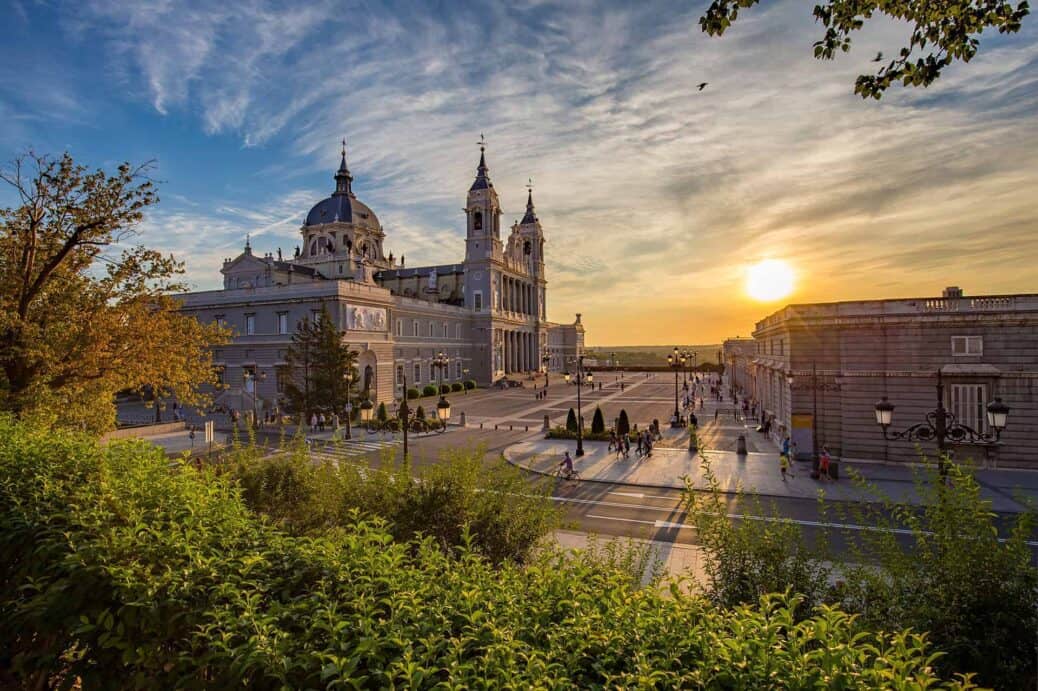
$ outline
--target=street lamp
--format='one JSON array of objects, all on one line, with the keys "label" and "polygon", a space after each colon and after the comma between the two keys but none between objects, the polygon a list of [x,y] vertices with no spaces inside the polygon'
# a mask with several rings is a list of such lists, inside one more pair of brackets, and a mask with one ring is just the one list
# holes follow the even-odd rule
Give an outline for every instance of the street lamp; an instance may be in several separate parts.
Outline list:
[{"label": "street lamp", "polygon": [[[450,409],[450,405],[445,398],[442,390],[444,386],[442,382],[444,373],[447,372],[449,365],[449,358],[444,352],[440,351],[432,360],[432,366],[437,372],[438,385],[437,390],[440,395],[440,400],[437,404],[437,416],[441,423],[441,431],[445,430],[446,425],[446,421],[449,417]],[[444,409],[446,412],[446,418],[442,416]]]},{"label": "street lamp", "polygon": [[466,368],[462,370],[463,378],[463,383],[462,381],[464,395],[467,395],[468,388],[465,384],[469,377],[470,370]]},{"label": "street lamp", "polygon": [[253,381],[252,399],[253,415],[253,426],[258,428],[258,382],[264,382],[267,377],[266,372],[260,371],[257,373],[253,373],[246,369],[243,372],[243,395],[249,381]]},{"label": "street lamp", "polygon": [[679,426],[680,413],[678,401],[678,372],[683,369],[686,361],[686,356],[675,347],[671,355],[668,355],[667,360],[674,372],[674,414],[671,423],[671,428]]},{"label": "street lamp", "polygon": [[446,426],[451,414],[451,405],[445,397],[441,395],[441,397],[437,405],[437,416],[441,424],[441,432],[446,431]]},{"label": "street lamp", "polygon": [[927,441],[935,441],[939,451],[938,466],[941,476],[947,475],[943,456],[948,443],[965,443],[992,447],[1000,444],[1000,435],[1006,426],[1010,409],[998,396],[986,408],[986,422],[993,432],[981,432],[957,420],[953,414],[945,409],[944,403],[942,373],[938,369],[936,390],[937,396],[937,408],[927,413],[925,422],[915,424],[900,432],[889,432],[895,406],[884,396],[875,406],[875,416],[886,440]]},{"label": "street lamp", "polygon": [[352,439],[351,419],[352,410],[351,393],[351,385],[353,380],[352,373],[349,369],[342,375],[346,386],[346,403],[345,407],[346,427],[346,434],[345,439],[350,440]]},{"label": "street lamp", "polygon": [[551,359],[546,350],[545,350],[541,360],[544,369],[545,379],[545,388],[548,388],[549,384],[549,369],[550,359]]},{"label": "street lamp", "polygon": [[[584,455],[583,444],[583,428],[581,406],[582,408],[581,395],[582,382],[585,378],[585,374],[583,370],[583,364],[584,356],[579,354],[576,358],[577,369],[576,382],[578,387],[577,392],[577,445],[575,453],[576,458]],[[593,384],[593,375],[590,373],[586,373],[586,381]],[[568,384],[571,379],[571,374],[567,371],[564,375],[564,379]]]}]

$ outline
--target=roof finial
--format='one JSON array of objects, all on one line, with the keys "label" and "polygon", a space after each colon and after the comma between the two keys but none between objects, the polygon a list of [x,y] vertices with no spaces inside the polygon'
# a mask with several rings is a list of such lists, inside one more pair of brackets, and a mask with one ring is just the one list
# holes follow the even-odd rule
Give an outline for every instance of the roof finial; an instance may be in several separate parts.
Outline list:
[{"label": "roof finial", "polygon": [[246,254],[251,254],[251,249],[252,251],[250,240],[250,236],[251,235],[247,234],[246,241],[244,248]]},{"label": "roof finial", "polygon": [[486,189],[492,186],[489,181],[488,176],[488,167],[485,160],[485,149],[487,144],[483,133],[481,133],[479,142],[477,142],[481,153],[475,181],[470,189],[472,191],[479,189]]},{"label": "roof finial", "polygon": [[536,216],[532,199],[532,191],[533,187],[532,182],[532,178],[529,178],[526,186],[528,190],[528,197],[526,209],[526,212],[521,222],[521,224],[525,225],[530,223],[534,223],[538,220]]},{"label": "roof finial", "polygon": [[352,178],[346,162],[346,138],[344,136],[342,142],[340,166],[335,176],[336,184],[336,188],[335,195],[343,195],[352,194],[351,184]]}]

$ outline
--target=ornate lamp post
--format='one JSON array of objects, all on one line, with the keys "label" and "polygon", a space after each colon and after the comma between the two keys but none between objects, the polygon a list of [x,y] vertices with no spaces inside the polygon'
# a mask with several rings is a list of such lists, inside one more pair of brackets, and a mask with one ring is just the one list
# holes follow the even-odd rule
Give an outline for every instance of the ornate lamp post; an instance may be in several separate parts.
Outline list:
[{"label": "ornate lamp post", "polygon": [[[577,422],[578,426],[577,435],[577,445],[575,453],[576,458],[584,455],[583,445],[582,444],[583,438],[582,434],[583,430],[582,414],[581,409],[581,394],[582,382],[586,379],[587,383],[593,383],[593,377],[592,373],[585,374],[583,370],[583,354],[576,357],[577,370],[576,381],[578,386],[577,395]],[[571,381],[571,375],[567,372],[563,375],[567,384]]]},{"label": "ornate lamp post", "polygon": [[440,431],[441,433],[446,430],[446,426],[451,414],[451,405],[445,397],[441,395],[441,397],[437,405],[437,416],[441,424]]},{"label": "ornate lamp post", "polygon": [[351,392],[351,386],[353,379],[351,370],[347,370],[343,375],[343,379],[346,387],[346,404],[344,408],[346,420],[346,432],[345,439],[349,440],[352,439],[351,418],[352,411]]},{"label": "ornate lamp post", "polygon": [[875,406],[876,423],[882,428],[884,438],[888,440],[925,441],[936,441],[939,454],[938,463],[939,472],[943,477],[947,474],[943,455],[949,443],[965,443],[986,446],[997,446],[1000,442],[1000,434],[1006,426],[1010,408],[998,397],[986,407],[986,422],[993,432],[981,432],[959,422],[952,413],[944,408],[943,384],[941,370],[937,371],[937,408],[926,414],[926,421],[915,424],[900,432],[889,432],[895,406],[884,396]]},{"label": "ornate lamp post", "polygon": [[258,382],[264,382],[267,377],[266,372],[260,371],[254,374],[247,370],[243,370],[243,392],[249,381],[253,381],[252,399],[253,417],[252,426],[258,428],[258,408],[257,404],[258,394]]},{"label": "ornate lamp post", "polygon": [[360,418],[367,428],[370,424],[372,418],[374,406],[370,399],[366,398],[360,405]]},{"label": "ornate lamp post", "polygon": [[671,355],[668,355],[667,360],[674,372],[674,405],[675,405],[673,418],[671,423],[671,427],[679,427],[680,411],[678,401],[678,372],[684,369],[686,359],[683,353],[682,354],[676,346]]},{"label": "ornate lamp post", "polygon": [[549,367],[551,358],[548,354],[547,350],[545,348],[541,361],[543,366],[545,378],[545,388],[548,388],[549,384]]},{"label": "ornate lamp post", "polygon": [[463,391],[464,395],[467,395],[468,387],[464,385],[466,380],[467,381],[470,370],[466,368],[462,370],[463,378]]},{"label": "ornate lamp post", "polygon": [[[445,431],[446,422],[450,414],[450,404],[446,399],[442,391],[443,383],[442,384],[443,376],[448,370],[449,366],[449,359],[444,352],[440,351],[432,360],[432,367],[436,370],[438,383],[437,390],[440,395],[440,399],[437,405],[437,416],[441,423],[441,431]],[[446,418],[442,416],[445,410]]]}]

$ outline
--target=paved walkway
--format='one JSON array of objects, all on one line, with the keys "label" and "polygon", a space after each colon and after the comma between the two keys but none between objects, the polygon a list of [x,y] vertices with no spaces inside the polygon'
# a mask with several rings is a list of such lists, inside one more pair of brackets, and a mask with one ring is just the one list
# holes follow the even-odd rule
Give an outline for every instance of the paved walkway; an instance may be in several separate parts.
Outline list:
[{"label": "paved walkway", "polygon": [[[697,490],[709,487],[702,467],[703,455],[707,456],[720,489],[727,493],[743,492],[750,494],[788,498],[815,499],[820,496],[833,501],[874,501],[878,496],[851,479],[848,470],[860,474],[884,496],[901,503],[921,504],[915,483],[919,468],[874,464],[841,464],[839,482],[821,482],[810,477],[810,463],[794,462],[793,476],[782,481],[776,453],[749,453],[745,456],[722,450],[709,450],[693,454],[684,449],[655,447],[651,459],[637,460],[633,447],[628,461],[618,459],[605,442],[584,442],[585,455],[574,462],[583,480],[663,488],[684,488],[686,475]],[[992,502],[995,512],[1019,512],[1025,510],[1024,501],[1038,502],[1038,473],[1021,471],[979,470],[976,474],[984,496]],[[530,471],[543,474],[554,472],[565,451],[574,452],[575,441],[538,439],[515,444],[505,449],[504,456],[510,463]]]}]

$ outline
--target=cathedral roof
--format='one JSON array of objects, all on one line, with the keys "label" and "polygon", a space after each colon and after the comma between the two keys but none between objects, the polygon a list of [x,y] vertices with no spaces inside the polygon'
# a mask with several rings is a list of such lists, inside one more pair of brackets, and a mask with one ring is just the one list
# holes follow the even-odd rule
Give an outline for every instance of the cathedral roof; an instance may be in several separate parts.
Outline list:
[{"label": "cathedral roof", "polygon": [[345,140],[344,140],[340,165],[335,175],[336,187],[331,196],[317,203],[307,215],[303,225],[308,226],[337,222],[366,226],[378,230],[380,226],[377,218],[368,206],[358,200],[352,190],[352,177],[346,162]]}]

